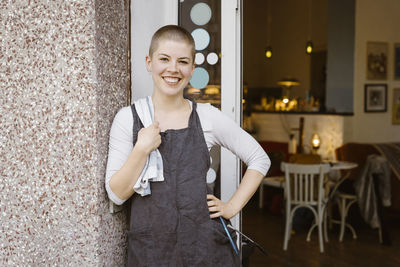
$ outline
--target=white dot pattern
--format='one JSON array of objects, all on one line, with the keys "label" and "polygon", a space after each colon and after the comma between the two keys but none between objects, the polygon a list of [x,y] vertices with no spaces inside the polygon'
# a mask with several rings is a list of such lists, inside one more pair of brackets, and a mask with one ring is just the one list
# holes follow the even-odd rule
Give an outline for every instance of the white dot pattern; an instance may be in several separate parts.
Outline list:
[{"label": "white dot pattern", "polygon": [[207,56],[207,62],[211,65],[215,65],[218,61],[218,55],[216,53],[212,52],[211,54],[210,52]]},{"label": "white dot pattern", "polygon": [[201,53],[196,53],[195,58],[195,63],[198,65],[200,65],[204,63],[205,59],[204,55]]}]

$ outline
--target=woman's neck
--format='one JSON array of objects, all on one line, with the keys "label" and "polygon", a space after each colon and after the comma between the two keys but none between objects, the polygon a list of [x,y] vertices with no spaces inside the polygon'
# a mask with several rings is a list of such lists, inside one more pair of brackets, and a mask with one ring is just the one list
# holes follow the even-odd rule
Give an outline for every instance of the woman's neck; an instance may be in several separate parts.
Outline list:
[{"label": "woman's neck", "polygon": [[157,110],[161,110],[164,112],[176,111],[176,110],[184,108],[188,103],[187,102],[183,97],[182,95],[170,96],[169,96],[153,93],[152,96],[153,107],[157,107]]},{"label": "woman's neck", "polygon": [[166,97],[165,94],[161,96],[153,93],[152,98],[154,110],[154,120],[159,122],[159,126],[162,132],[166,131],[168,129],[182,129],[188,127],[191,108],[189,102],[183,98],[183,96]]}]

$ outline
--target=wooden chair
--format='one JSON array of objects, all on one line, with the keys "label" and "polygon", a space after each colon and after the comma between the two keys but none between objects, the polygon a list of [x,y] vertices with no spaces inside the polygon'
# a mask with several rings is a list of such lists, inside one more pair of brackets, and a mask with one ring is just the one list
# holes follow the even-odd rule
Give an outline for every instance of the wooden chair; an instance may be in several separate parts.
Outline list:
[{"label": "wooden chair", "polygon": [[329,172],[330,168],[329,164],[306,164],[288,163],[282,162],[281,167],[282,170],[285,174],[285,187],[286,209],[286,219],[283,250],[287,250],[288,242],[290,238],[293,218],[297,209],[304,207],[310,209],[314,215],[315,222],[311,227],[307,235],[307,241],[310,241],[311,233],[316,226],[318,229],[320,252],[324,252],[323,222],[324,224],[324,233],[326,237],[326,220],[324,223],[324,218],[326,218],[325,208],[328,200],[324,187],[324,181],[325,175]]},{"label": "wooden chair", "polygon": [[289,157],[289,163],[306,164],[320,164],[322,161],[322,159],[320,155],[316,154],[291,154]]},{"label": "wooden chair", "polygon": [[[271,169],[268,173],[268,176],[263,179],[259,187],[259,209],[263,208],[264,198],[264,186],[269,186],[277,188],[283,188],[284,180],[283,174],[280,168],[281,163],[285,161],[289,161],[290,163],[311,164],[316,164],[321,163],[322,160],[319,154],[292,154],[284,153],[281,147],[281,151],[277,151],[267,152],[271,160]],[[282,143],[276,143],[283,147]],[[272,146],[276,151],[276,146]],[[286,151],[287,149],[287,143],[286,145]]]},{"label": "wooden chair", "polygon": [[[335,186],[331,189],[329,197],[331,202],[336,201],[339,211],[340,216],[340,220],[333,219],[332,214],[332,205],[328,206],[328,213],[329,225],[331,229],[333,223],[340,224],[339,242],[343,241],[346,226],[352,232],[353,239],[357,239],[357,234],[353,227],[349,223],[345,222],[350,208],[353,204],[357,202],[357,196],[354,194],[346,193],[339,190],[341,184],[348,179],[348,171],[347,174],[343,176],[336,182]],[[326,238],[327,242],[329,240]]]}]

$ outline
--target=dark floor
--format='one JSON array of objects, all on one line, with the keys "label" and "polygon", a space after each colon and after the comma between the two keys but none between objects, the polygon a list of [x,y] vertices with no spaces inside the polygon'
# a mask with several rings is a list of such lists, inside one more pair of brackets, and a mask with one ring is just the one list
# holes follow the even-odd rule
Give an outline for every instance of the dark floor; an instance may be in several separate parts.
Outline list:
[{"label": "dark floor", "polygon": [[283,251],[284,223],[282,212],[277,211],[275,206],[273,212],[269,211],[271,207],[269,202],[263,209],[258,209],[258,200],[256,194],[246,206],[243,211],[243,232],[266,249],[269,255],[267,257],[256,248],[250,257],[249,266],[253,267],[270,266],[362,266],[400,266],[400,220],[391,217],[389,227],[392,246],[381,245],[378,240],[378,231],[370,228],[361,221],[357,221],[356,218],[349,218],[356,230],[358,238],[354,240],[349,232],[346,231],[342,244],[338,240],[338,227],[334,227],[328,232],[329,242],[325,243],[325,253],[319,253],[318,234],[314,229],[310,242],[306,241],[307,228],[298,223],[295,233],[289,241],[288,247],[287,251]]}]

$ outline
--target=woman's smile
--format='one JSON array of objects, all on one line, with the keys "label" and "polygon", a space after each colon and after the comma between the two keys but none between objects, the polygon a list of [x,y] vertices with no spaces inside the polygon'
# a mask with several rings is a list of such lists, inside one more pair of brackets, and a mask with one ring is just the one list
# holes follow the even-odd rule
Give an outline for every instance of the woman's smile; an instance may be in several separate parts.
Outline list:
[{"label": "woman's smile", "polygon": [[165,76],[163,76],[163,78],[166,82],[168,85],[172,86],[176,86],[179,82],[181,79],[177,77]]}]

